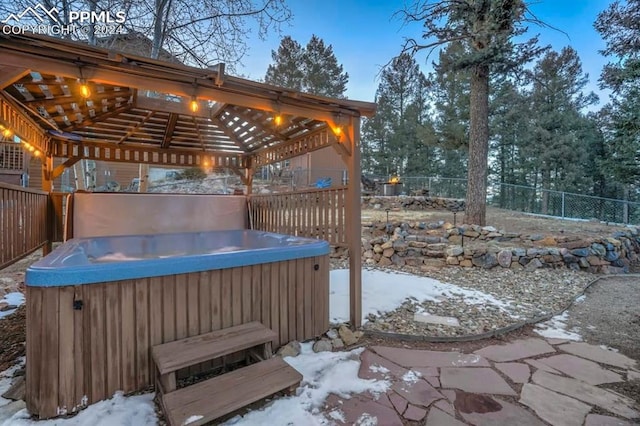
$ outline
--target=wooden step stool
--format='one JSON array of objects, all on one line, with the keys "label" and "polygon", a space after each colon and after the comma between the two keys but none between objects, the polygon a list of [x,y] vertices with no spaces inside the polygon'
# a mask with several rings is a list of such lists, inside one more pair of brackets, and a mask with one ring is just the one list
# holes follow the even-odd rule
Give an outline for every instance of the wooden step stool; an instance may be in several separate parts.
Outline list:
[{"label": "wooden step stool", "polygon": [[[280,358],[271,358],[272,352],[271,343],[278,335],[257,321],[152,347],[152,356],[157,368],[156,386],[158,398],[162,406],[169,424],[175,426],[204,424],[266,397],[284,390],[292,391],[297,388],[303,376]],[[259,362],[181,389],[176,390],[176,371],[204,362],[217,359],[246,349]]]}]

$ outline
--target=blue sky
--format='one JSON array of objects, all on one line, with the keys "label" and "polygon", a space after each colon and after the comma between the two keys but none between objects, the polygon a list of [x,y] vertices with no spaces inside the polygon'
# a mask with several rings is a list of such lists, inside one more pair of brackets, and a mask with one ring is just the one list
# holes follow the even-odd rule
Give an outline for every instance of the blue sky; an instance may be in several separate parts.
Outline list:
[{"label": "blue sky", "polygon": [[[381,67],[399,52],[405,37],[420,37],[421,28],[420,24],[404,25],[399,17],[393,17],[394,13],[402,8],[406,1],[382,0],[289,0],[289,5],[294,15],[291,24],[283,26],[282,34],[291,36],[304,46],[315,33],[327,43],[332,45],[337,58],[349,75],[347,95],[350,99],[373,101],[379,81],[378,76]],[[596,84],[601,70],[607,60],[597,52],[605,46],[599,35],[593,28],[593,23],[598,13],[606,8],[612,0],[535,0],[530,2],[532,11],[543,21],[565,33],[546,28],[530,27],[531,34],[539,33],[541,45],[550,44],[556,51],[569,44],[578,52],[583,64],[583,70],[589,73],[590,81],[588,89],[600,94],[601,102],[606,101],[606,93],[599,90]],[[273,34],[266,41],[252,40],[249,54],[243,61],[245,66],[237,71],[251,79],[262,79],[271,60],[271,50],[277,50],[281,36]],[[426,53],[416,57],[425,72],[429,71],[432,58],[426,59]]]}]

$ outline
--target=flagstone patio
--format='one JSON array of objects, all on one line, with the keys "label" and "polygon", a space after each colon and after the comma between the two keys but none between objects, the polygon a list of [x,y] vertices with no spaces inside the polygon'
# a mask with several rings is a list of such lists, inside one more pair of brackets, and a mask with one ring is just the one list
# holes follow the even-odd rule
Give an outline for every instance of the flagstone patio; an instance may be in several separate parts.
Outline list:
[{"label": "flagstone patio", "polygon": [[470,354],[410,349],[382,346],[372,346],[362,352],[359,376],[366,379],[386,379],[392,383],[385,395],[360,394],[349,399],[333,395],[326,400],[325,413],[339,424],[365,424],[377,417],[377,425],[393,426],[416,422],[430,426],[483,425],[544,425],[565,426],[627,425],[638,424],[640,417],[638,402],[606,388],[603,384],[639,380],[640,368],[637,362],[619,353],[584,343],[570,343],[557,339],[527,338],[500,345],[489,345]]}]

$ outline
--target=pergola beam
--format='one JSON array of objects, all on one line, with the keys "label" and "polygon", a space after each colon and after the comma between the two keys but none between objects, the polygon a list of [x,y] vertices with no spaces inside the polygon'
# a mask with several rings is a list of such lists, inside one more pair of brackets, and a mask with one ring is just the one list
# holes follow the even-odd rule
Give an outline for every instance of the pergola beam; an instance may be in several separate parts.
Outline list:
[{"label": "pergola beam", "polygon": [[73,157],[69,158],[64,162],[56,167],[55,167],[51,173],[51,180],[53,180],[57,178],[64,173],[65,170],[70,167],[77,163],[77,162],[81,160],[81,157]]},{"label": "pergola beam", "polygon": [[166,149],[170,146],[172,136],[179,116],[177,113],[170,113],[165,130],[161,145],[161,149]]},{"label": "pergola beam", "polygon": [[49,138],[39,126],[11,99],[2,92],[0,92],[0,124],[9,129],[21,139],[27,142],[43,153],[48,155],[50,148]]},{"label": "pergola beam", "polygon": [[[318,103],[312,107],[298,96],[283,96],[282,92],[271,92],[263,89],[251,91],[249,85],[233,84],[239,79],[243,84],[246,80],[228,77],[222,86],[218,87],[204,71],[182,66],[173,74],[152,64],[145,66],[138,62],[120,63],[111,60],[65,54],[31,46],[22,50],[8,49],[0,38],[0,54],[4,63],[8,65],[26,67],[30,69],[47,69],[48,72],[70,78],[78,78],[79,74],[78,62],[82,62],[83,77],[98,83],[130,87],[146,90],[156,90],[161,87],[164,92],[189,98],[193,95],[195,79],[198,98],[205,99],[268,111],[307,117],[323,121],[333,121],[338,114],[346,116],[359,116],[359,112],[339,105]],[[324,99],[309,96],[310,99]],[[371,104],[361,103],[363,107]]]},{"label": "pergola beam", "polygon": [[127,140],[130,137],[154,115],[155,111],[149,111],[145,117],[141,120],[134,126],[123,136],[118,140],[117,144],[121,144]]}]

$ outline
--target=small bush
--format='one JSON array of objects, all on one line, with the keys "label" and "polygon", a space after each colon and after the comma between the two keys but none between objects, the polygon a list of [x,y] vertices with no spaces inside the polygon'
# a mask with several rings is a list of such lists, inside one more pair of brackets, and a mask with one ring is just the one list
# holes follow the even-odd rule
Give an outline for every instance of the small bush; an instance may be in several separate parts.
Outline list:
[{"label": "small bush", "polygon": [[182,171],[178,174],[176,178],[182,180],[203,180],[207,175],[202,169],[197,167],[186,169]]}]

